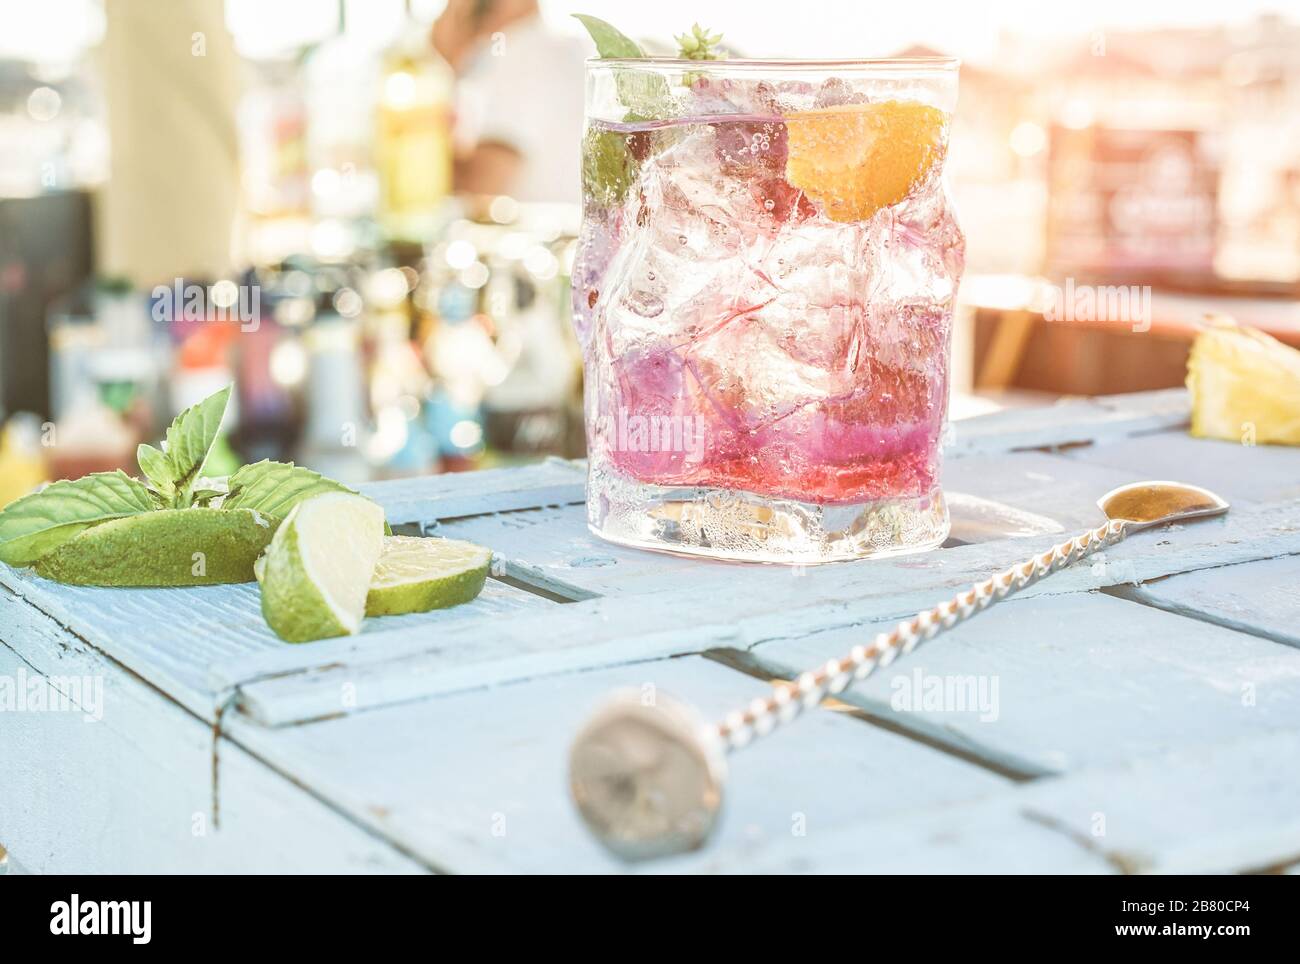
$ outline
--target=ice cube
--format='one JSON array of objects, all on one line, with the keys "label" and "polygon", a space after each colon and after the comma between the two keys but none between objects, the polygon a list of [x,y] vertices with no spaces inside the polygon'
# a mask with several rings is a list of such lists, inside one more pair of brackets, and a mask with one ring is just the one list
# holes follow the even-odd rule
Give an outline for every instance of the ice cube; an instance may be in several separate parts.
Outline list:
[{"label": "ice cube", "polygon": [[726,320],[731,313],[771,299],[770,285],[747,268],[745,252],[757,242],[762,211],[743,181],[722,172],[716,159],[715,131],[704,125],[694,125],[677,142],[642,164],[638,180],[622,212],[622,242],[606,268],[599,297],[614,354],[682,343]]},{"label": "ice cube", "polygon": [[[852,495],[928,492],[934,480],[936,443],[947,401],[947,348],[955,285],[962,266],[962,241],[938,177],[928,180],[904,201],[858,223],[831,222],[784,180],[784,125],[749,117],[669,128],[639,165],[636,181],[608,227],[620,240],[603,266],[593,253],[582,279],[598,292],[595,303],[575,302],[575,312],[594,325],[586,338],[589,407],[612,425],[629,417],[702,426],[701,448],[693,453],[625,445],[627,432],[593,439],[617,466],[635,478],[674,484],[749,484],[749,480],[795,478],[813,490]],[[827,98],[854,95],[834,88],[820,91]]]},{"label": "ice cube", "polygon": [[816,94],[814,100],[814,108],[827,108],[855,104],[866,103],[868,99],[865,94],[853,88],[846,80],[836,77],[832,77],[823,82]]}]

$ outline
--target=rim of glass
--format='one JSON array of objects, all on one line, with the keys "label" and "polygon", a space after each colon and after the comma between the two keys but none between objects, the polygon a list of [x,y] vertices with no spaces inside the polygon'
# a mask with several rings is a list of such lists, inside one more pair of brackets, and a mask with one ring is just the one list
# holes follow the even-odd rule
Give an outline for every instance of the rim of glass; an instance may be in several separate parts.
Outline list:
[{"label": "rim of glass", "polygon": [[605,66],[682,68],[697,71],[713,69],[748,69],[796,71],[814,69],[834,69],[842,71],[876,71],[887,70],[910,71],[923,70],[944,71],[957,68],[962,64],[959,57],[932,56],[926,57],[871,58],[855,59],[752,59],[730,58],[715,60],[698,60],[674,57],[611,58],[590,57],[585,61],[588,69]]}]

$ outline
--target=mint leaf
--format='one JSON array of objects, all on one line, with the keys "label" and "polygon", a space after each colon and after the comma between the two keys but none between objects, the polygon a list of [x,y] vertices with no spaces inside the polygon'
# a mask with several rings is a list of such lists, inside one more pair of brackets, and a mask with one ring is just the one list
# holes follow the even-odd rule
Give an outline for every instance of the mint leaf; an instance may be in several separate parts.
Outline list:
[{"label": "mint leaf", "polygon": [[[629,150],[629,139],[626,135],[589,126],[583,145],[582,180],[585,194],[601,205],[621,204],[635,178],[638,163]],[[615,67],[614,78],[619,100],[626,110],[624,121],[632,123],[670,116],[672,106],[671,94],[665,77],[654,71],[621,69]],[[639,45],[605,21],[586,15],[574,14],[594,40],[600,58],[645,58],[646,54]]]},{"label": "mint leaf", "polygon": [[[317,495],[333,492],[359,493],[346,485],[294,464],[265,460],[239,468],[228,480],[228,493],[220,505],[221,509],[252,509],[273,518],[278,525],[298,503]],[[391,529],[385,521],[385,534],[391,534]]]},{"label": "mint leaf", "polygon": [[214,489],[195,489],[192,494],[192,498],[193,506],[204,508],[208,507],[212,500],[219,498],[227,494],[224,490]]},{"label": "mint leaf", "polygon": [[[660,118],[668,115],[672,105],[668,85],[664,77],[657,72],[641,70],[615,70],[615,82],[621,103],[629,110],[627,121]],[[574,14],[591,35],[600,59],[646,58],[646,54],[638,44],[605,21],[586,15]]]},{"label": "mint leaf", "polygon": [[228,493],[221,505],[222,509],[252,509],[282,521],[297,503],[313,496],[329,492],[344,492],[355,494],[355,490],[310,470],[293,464],[264,460],[257,463],[243,466],[229,477]]},{"label": "mint leaf", "polygon": [[0,511],[0,561],[17,566],[28,565],[89,527],[109,520],[151,511],[156,507],[152,497],[145,485],[120,471],[109,473],[95,473],[76,480],[55,482],[40,492],[19,499]]},{"label": "mint leaf", "polygon": [[589,15],[574,14],[575,19],[579,20],[587,30],[596,46],[599,58],[644,58],[646,55],[638,44],[605,21]]},{"label": "mint leaf", "polygon": [[624,119],[628,123],[641,121],[668,118],[673,112],[673,104],[667,80],[659,73],[616,68],[615,82],[621,102],[629,109]]},{"label": "mint leaf", "polygon": [[618,133],[593,127],[589,129],[584,137],[582,159],[582,181],[584,189],[599,205],[606,206],[622,202],[631,184],[634,173],[634,160],[627,147],[625,137]]},{"label": "mint leaf", "polygon": [[137,461],[142,472],[162,498],[170,505],[174,495],[175,478],[171,462],[163,451],[142,442],[137,449]]},{"label": "mint leaf", "polygon": [[171,482],[174,489],[173,507],[186,509],[191,503],[192,489],[202,470],[221,424],[232,388],[228,386],[180,413],[173,421],[166,434],[166,454],[171,470]]}]

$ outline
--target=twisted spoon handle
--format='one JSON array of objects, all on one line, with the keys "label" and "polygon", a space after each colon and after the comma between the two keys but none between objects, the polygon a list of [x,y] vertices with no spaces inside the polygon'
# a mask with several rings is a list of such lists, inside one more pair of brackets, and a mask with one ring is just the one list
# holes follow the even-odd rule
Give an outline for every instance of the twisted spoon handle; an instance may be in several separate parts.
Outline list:
[{"label": "twisted spoon handle", "polygon": [[795,681],[774,684],[771,696],[756,698],[747,708],[730,713],[717,727],[717,734],[726,750],[740,749],[751,741],[796,718],[804,709],[817,705],[824,697],[839,694],[855,681],[868,677],[877,667],[889,665],[901,653],[910,653],[916,646],[1012,594],[1065,567],[1122,540],[1129,532],[1129,522],[1112,520],[975,585],[951,599],[900,623],[893,631],[879,633],[869,646],[858,645],[847,656],[830,660],[820,668],[802,673]]}]

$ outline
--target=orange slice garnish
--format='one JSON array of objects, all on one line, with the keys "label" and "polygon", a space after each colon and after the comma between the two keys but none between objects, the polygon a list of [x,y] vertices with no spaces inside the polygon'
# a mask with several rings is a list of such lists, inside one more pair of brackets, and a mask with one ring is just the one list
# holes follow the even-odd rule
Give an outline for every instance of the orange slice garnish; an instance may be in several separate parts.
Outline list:
[{"label": "orange slice garnish", "polygon": [[903,200],[925,177],[942,153],[947,116],[937,108],[911,101],[886,101],[816,109],[788,114],[785,118],[788,133],[787,180],[817,202],[830,219],[840,222],[863,221],[883,208]]}]

